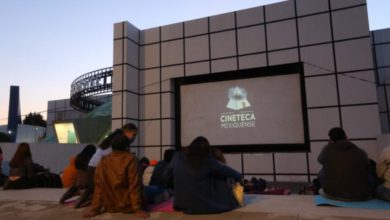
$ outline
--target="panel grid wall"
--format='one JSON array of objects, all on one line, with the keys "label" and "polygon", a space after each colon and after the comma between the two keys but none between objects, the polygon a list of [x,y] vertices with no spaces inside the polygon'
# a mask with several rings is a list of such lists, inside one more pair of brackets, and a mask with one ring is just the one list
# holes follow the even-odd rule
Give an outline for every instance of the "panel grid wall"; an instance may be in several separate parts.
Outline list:
[{"label": "panel grid wall", "polygon": [[275,65],[304,61],[309,128],[311,143],[311,153],[242,153],[226,155],[228,164],[240,171],[247,177],[255,176],[274,181],[310,181],[320,169],[316,159],[323,146],[327,143],[327,132],[331,127],[338,126],[345,128],[351,140],[367,151],[370,157],[377,158],[376,137],[380,132],[376,86],[358,79],[375,80],[366,5],[365,1],[316,0],[291,0],[280,3],[183,22],[140,31],[139,101],[140,107],[138,120],[141,124],[140,148],[145,150],[139,155],[145,155],[152,159],[160,159],[164,149],[175,146],[173,100],[174,93],[171,78]]},{"label": "panel grid wall", "polygon": [[382,133],[389,133],[390,131],[390,84],[390,29],[384,29],[371,32],[372,40],[372,46],[374,58],[374,63],[377,75],[378,89],[377,87],[379,105],[380,119],[381,123]]}]

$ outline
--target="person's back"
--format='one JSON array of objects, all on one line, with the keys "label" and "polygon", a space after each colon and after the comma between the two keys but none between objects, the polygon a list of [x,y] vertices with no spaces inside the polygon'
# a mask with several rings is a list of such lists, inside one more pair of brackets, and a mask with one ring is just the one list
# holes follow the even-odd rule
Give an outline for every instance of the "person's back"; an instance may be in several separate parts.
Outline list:
[{"label": "person's back", "polygon": [[377,174],[380,179],[384,181],[383,184],[381,184],[377,187],[376,192],[377,197],[384,200],[389,201],[390,201],[390,147],[386,147],[382,152],[380,156],[379,161],[377,164]]},{"label": "person's back", "polygon": [[[205,214],[218,213],[228,211],[238,207],[238,204],[233,195],[232,188],[227,185],[227,178],[233,178],[236,182],[241,182],[241,174],[229,167],[217,161],[206,153],[200,157],[195,157],[191,158],[190,148],[188,151],[176,153],[173,159],[169,165],[164,175],[167,180],[170,175],[173,175],[174,199],[174,208],[189,214]],[[201,159],[201,163],[197,164],[195,163]]]},{"label": "person's back", "polygon": [[369,181],[369,161],[366,152],[356,146],[345,138],[339,140],[333,141],[326,146],[324,148],[318,158],[319,163],[323,165],[321,181],[322,189],[327,195],[336,199],[345,200],[362,200],[369,199],[371,195],[371,187]]},{"label": "person's back", "polygon": [[150,185],[155,185],[159,186],[166,187],[163,180],[163,175],[167,166],[171,162],[175,152],[173,149],[169,149],[164,152],[164,159],[158,162],[153,171],[150,181]]},{"label": "person's back", "polygon": [[65,168],[64,169],[62,176],[61,175],[62,184],[64,188],[68,188],[75,184],[77,176],[77,170],[75,166],[75,157],[71,157],[69,161],[69,165]]}]

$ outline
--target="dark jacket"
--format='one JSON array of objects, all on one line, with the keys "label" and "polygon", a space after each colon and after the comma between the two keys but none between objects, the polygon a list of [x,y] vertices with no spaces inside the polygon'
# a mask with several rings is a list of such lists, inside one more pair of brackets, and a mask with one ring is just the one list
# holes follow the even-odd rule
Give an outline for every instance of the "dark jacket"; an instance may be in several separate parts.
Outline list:
[{"label": "dark jacket", "polygon": [[158,162],[155,167],[152,174],[149,185],[155,185],[163,187],[165,187],[165,185],[163,181],[163,175],[165,171],[168,164],[166,161],[162,160]]},{"label": "dark jacket", "polygon": [[175,154],[174,158],[168,166],[164,175],[164,179],[166,179],[170,176],[173,176],[174,192],[174,208],[182,211],[188,214],[201,214],[218,213],[228,211],[238,207],[238,204],[235,199],[232,192],[232,188],[227,185],[227,178],[231,178],[238,182],[241,181],[241,174],[229,167],[221,163],[210,157],[206,158],[203,165],[199,169],[194,169],[190,163],[185,153],[181,152]]},{"label": "dark jacket", "polygon": [[323,165],[322,171],[322,188],[326,194],[332,197],[348,200],[364,200],[369,198],[371,194],[371,189],[369,181],[369,161],[367,153],[349,141],[337,141],[337,142],[326,145],[318,157],[318,162]]}]

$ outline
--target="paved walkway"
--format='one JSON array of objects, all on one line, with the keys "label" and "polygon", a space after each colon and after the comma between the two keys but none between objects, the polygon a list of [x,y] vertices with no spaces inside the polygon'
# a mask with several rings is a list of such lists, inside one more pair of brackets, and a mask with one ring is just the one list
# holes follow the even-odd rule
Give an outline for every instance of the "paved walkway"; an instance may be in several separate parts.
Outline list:
[{"label": "paved walkway", "polygon": [[[313,200],[313,196],[292,195],[288,196],[254,195],[249,195],[246,199],[248,205],[234,211],[216,215],[185,215],[179,212],[169,213],[156,212],[152,213],[150,219],[177,220],[195,220],[200,219],[221,220],[242,220],[246,219],[267,220],[352,220],[370,220],[379,219],[383,220],[390,219],[390,210],[348,209],[350,208],[319,207],[315,206]],[[28,190],[17,190],[4,191],[0,190],[0,220],[53,220],[82,219],[83,209],[74,209],[68,205],[59,205],[57,201],[64,191],[63,189],[32,189]],[[92,219],[103,219],[128,220],[139,219],[134,216],[129,214],[113,214],[107,213],[98,216]]]}]

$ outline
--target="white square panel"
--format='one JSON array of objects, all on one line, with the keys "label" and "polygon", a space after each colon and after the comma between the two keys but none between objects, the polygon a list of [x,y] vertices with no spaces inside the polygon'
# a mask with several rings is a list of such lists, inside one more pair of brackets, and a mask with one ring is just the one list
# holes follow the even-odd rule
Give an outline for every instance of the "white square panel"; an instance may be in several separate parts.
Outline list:
[{"label": "white square panel", "polygon": [[379,82],[382,86],[385,83],[389,84],[390,82],[390,68],[379,68],[381,69],[377,69],[378,79]]},{"label": "white square panel", "polygon": [[209,39],[207,35],[202,36],[187,38],[185,40],[185,58],[186,62],[192,62],[197,61],[208,60],[209,58]]},{"label": "white square panel", "polygon": [[263,67],[267,65],[266,56],[265,52],[261,54],[250,55],[244,56],[239,56],[239,68],[242,69],[254,68],[259,67]]},{"label": "white square panel", "polygon": [[265,51],[266,44],[265,41],[265,37],[264,26],[262,25],[260,26],[255,26],[246,28],[238,29],[237,35],[238,39],[238,51],[240,55],[245,54],[259,52]]},{"label": "white square panel", "polygon": [[186,75],[187,76],[197,75],[206,74],[210,73],[210,62],[206,61],[208,62],[203,62],[187,64],[185,65]]},{"label": "white square panel", "polygon": [[124,33],[123,32],[123,22],[118,22],[120,23],[115,23],[114,26],[114,39],[122,38]]},{"label": "white square panel", "polygon": [[123,117],[122,114],[123,111],[122,110],[123,106],[122,97],[121,91],[120,93],[113,93],[112,102],[112,118],[121,118]]},{"label": "white square panel", "polygon": [[311,151],[309,154],[309,161],[310,173],[319,173],[320,169],[321,171],[322,166],[318,161],[318,157],[320,154],[322,150],[328,143],[329,142],[311,142]]},{"label": "white square panel", "polygon": [[114,131],[118,128],[121,128],[122,126],[122,119],[113,119],[111,124],[112,130],[113,131]]},{"label": "white square panel", "polygon": [[160,94],[152,94],[148,95],[144,95],[140,96],[140,118],[143,119],[153,119],[160,118]]},{"label": "white square panel", "polygon": [[173,91],[174,89],[173,81],[170,79],[184,76],[184,66],[182,65],[178,65],[169,67],[164,67],[161,69],[162,73],[162,77],[161,88],[163,92],[168,91]]},{"label": "white square panel", "polygon": [[235,58],[229,58],[227,59],[215,60],[210,64],[212,64],[211,69],[212,67],[212,73],[220,72],[229,71],[237,70],[237,59]]},{"label": "white square panel", "polygon": [[161,40],[164,41],[173,39],[182,38],[183,36],[183,23],[177,23],[168,25],[164,26],[161,26]]},{"label": "white square panel", "polygon": [[234,12],[230,12],[232,13],[227,13],[214,16],[211,16],[210,19],[210,32],[212,32],[224,30],[231,29],[235,28],[235,19]]},{"label": "white square panel", "polygon": [[328,132],[331,128],[336,127],[340,127],[339,117],[339,113],[338,108],[321,108],[317,109],[308,109],[309,136],[311,140],[327,140],[329,139],[328,134]]},{"label": "white square panel", "polygon": [[133,41],[139,43],[139,38],[140,30],[132,24],[126,21],[125,23],[124,21],[125,32],[124,30],[125,36],[126,37],[130,38]]},{"label": "white square panel", "polygon": [[265,6],[266,18],[266,22],[284,19],[291,18],[295,16],[295,12],[294,1],[284,1],[282,2],[276,3],[268,5]]},{"label": "white square panel", "polygon": [[237,11],[236,13],[237,25],[237,27],[240,27],[264,23],[263,7],[255,7],[253,8]]},{"label": "white square panel", "polygon": [[376,138],[380,133],[379,111],[377,105],[364,105],[361,106],[342,107],[341,111],[342,113],[342,117],[343,127],[349,138]]},{"label": "white square panel", "polygon": [[161,60],[163,66],[166,65],[178,64],[183,63],[184,59],[183,58],[184,53],[183,48],[183,40],[173,40],[175,41],[170,41],[162,43],[161,44],[161,57],[162,55]]},{"label": "white square panel", "polygon": [[300,49],[301,55],[301,59],[304,63],[304,72],[305,76],[326,74],[333,73],[334,73],[334,58],[332,44],[321,44],[323,45],[319,45],[307,47],[301,47]]},{"label": "white square panel", "polygon": [[333,28],[334,39],[337,40],[352,38],[357,37],[366,36],[370,34],[368,21],[367,8],[364,6],[360,7],[344,10],[336,11],[332,12]]},{"label": "white square panel", "polygon": [[381,112],[383,112],[387,110],[386,103],[385,86],[378,86],[377,89],[377,96],[379,108],[380,113]]},{"label": "white square panel", "polygon": [[113,67],[112,84],[112,91],[114,92],[123,90],[123,85],[122,83],[123,79],[122,68],[123,70],[123,65],[118,65],[120,66],[115,66]]},{"label": "white square panel", "polygon": [[338,104],[337,100],[337,96],[336,79],[334,75],[329,75],[331,76],[324,76],[310,77],[305,79],[306,93],[307,101],[307,105],[308,107],[312,107],[329,106],[336,105]]},{"label": "white square panel", "polygon": [[154,69],[149,69],[141,71],[140,72],[140,93],[143,94],[160,92],[160,69],[156,68]]},{"label": "white square panel", "polygon": [[263,154],[258,154],[252,153],[254,154],[244,154],[244,173],[273,173],[273,164],[272,155],[271,153]]},{"label": "white square panel", "polygon": [[305,15],[309,14],[322,12],[327,11],[329,10],[328,1],[329,0],[297,0],[296,2],[297,8],[297,12],[298,16]]},{"label": "white square panel", "polygon": [[118,39],[120,40],[114,40],[113,46],[114,48],[113,61],[113,65],[122,64],[124,62],[123,57],[123,44],[124,40],[122,39]]},{"label": "white square panel", "polygon": [[123,105],[124,107],[123,111],[124,117],[134,119],[138,119],[138,110],[139,106],[138,99],[138,95],[131,93],[125,91],[123,101],[124,101]]},{"label": "white square panel", "polygon": [[226,160],[226,164],[237,171],[241,173],[242,171],[242,167],[241,154],[232,154],[228,153],[230,154],[224,154]]},{"label": "white square panel", "polygon": [[150,120],[146,121],[140,121],[140,130],[142,131],[139,136],[140,144],[140,146],[159,146],[160,144],[161,131],[160,130],[160,120]]},{"label": "white square panel", "polygon": [[159,27],[155,27],[157,28],[152,28],[140,31],[141,45],[146,44],[154,43],[159,42]]},{"label": "white square panel", "polygon": [[156,67],[160,65],[160,45],[158,44],[154,44],[150,45],[142,46],[140,49],[140,68],[151,68]]},{"label": "white square panel", "polygon": [[[387,44],[380,45],[376,45],[375,47],[376,57],[377,66],[380,67],[386,66],[390,66],[390,43]],[[388,42],[390,42],[390,37],[389,35]]]},{"label": "white square panel", "polygon": [[172,93],[164,93],[160,94],[162,95],[162,118],[173,118],[175,117],[174,110],[174,94]]},{"label": "white square panel", "polygon": [[267,36],[268,50],[273,50],[286,48],[295,47],[297,46],[297,37],[295,20],[286,20],[288,21],[284,21],[268,24],[267,25]]},{"label": "white square panel", "polygon": [[379,147],[376,140],[369,140],[365,141],[351,141],[360,148],[364,150],[367,154],[370,160],[371,159],[375,161],[378,161],[381,151],[379,148]]},{"label": "white square panel", "polygon": [[299,61],[298,54],[298,49],[287,49],[289,50],[284,50],[272,52],[269,53],[269,65],[274,65],[290,63],[297,62]]},{"label": "white square panel", "polygon": [[170,120],[169,119],[165,120],[162,120],[162,145],[174,145],[175,143],[175,133],[174,120]]},{"label": "white square panel", "polygon": [[237,52],[236,51],[236,40],[235,31],[228,31],[224,32],[221,32],[213,34],[212,33],[210,37],[211,51],[211,57],[212,59],[224,57],[235,56]]},{"label": "white square panel", "polygon": [[388,133],[390,132],[389,119],[389,115],[386,113],[380,113],[380,118],[381,130],[382,134]]},{"label": "white square panel", "polygon": [[140,147],[139,150],[139,159],[142,159],[140,158],[145,157],[149,159],[150,160],[159,160],[161,157],[161,147]]},{"label": "white square panel", "polygon": [[275,153],[275,163],[276,173],[307,173],[307,169],[306,154],[304,153]]},{"label": "white square panel", "polygon": [[[377,91],[375,81],[375,73],[372,71],[367,71],[365,72],[360,72],[339,74],[338,77],[339,88],[340,96],[340,100],[341,104],[349,104],[370,103],[377,102]],[[371,82],[361,81],[367,80]]]},{"label": "white square panel", "polygon": [[303,17],[298,19],[298,24],[300,44],[301,45],[315,44],[318,43],[329,42],[332,40],[329,13],[324,13],[326,14],[312,15],[314,16]]},{"label": "white square panel", "polygon": [[208,33],[208,19],[206,18],[202,18],[200,19],[199,19],[187,21],[184,23],[185,27],[185,37],[197,35],[204,34]]},{"label": "white square panel", "polygon": [[366,0],[341,0],[343,1],[337,0],[331,0],[331,9],[337,9],[342,8],[349,7],[361,4],[365,4],[366,2]]},{"label": "white square panel", "polygon": [[124,68],[125,74],[123,78],[124,80],[124,89],[132,92],[137,93],[139,92],[139,71],[131,66],[125,65]]},{"label": "white square panel", "polygon": [[388,29],[383,29],[372,31],[373,36],[374,40],[375,45],[376,44],[380,43],[384,43],[389,42],[390,34],[390,28],[386,28]]},{"label": "white square panel", "polygon": [[123,54],[125,55],[124,59],[126,63],[131,65],[137,68],[138,68],[139,64],[139,46],[133,42],[127,39],[125,41],[125,47],[126,53]]},{"label": "white square panel", "polygon": [[338,71],[347,71],[363,69],[373,68],[372,50],[370,41],[370,37],[362,39],[346,41],[335,43],[336,60]]}]

